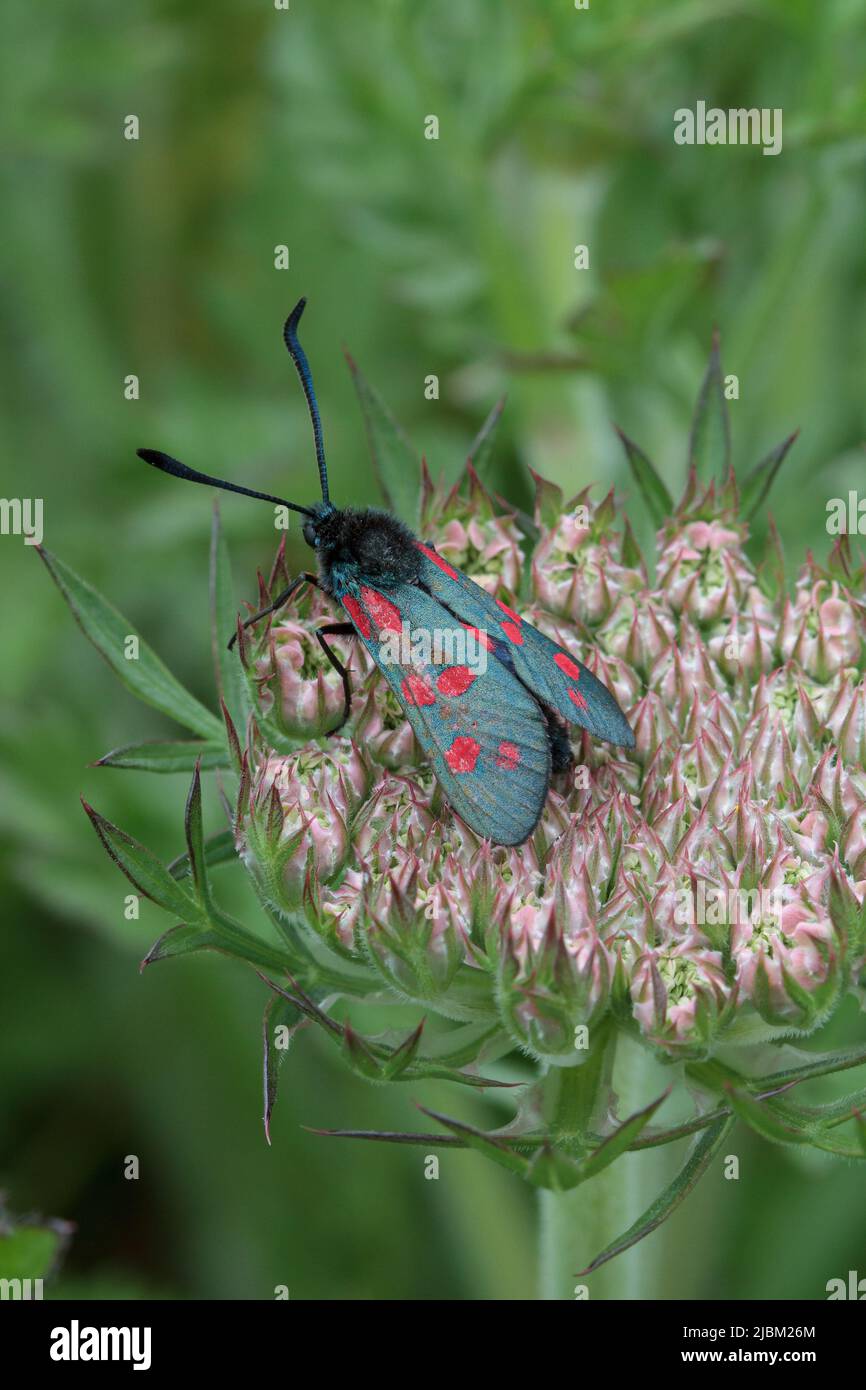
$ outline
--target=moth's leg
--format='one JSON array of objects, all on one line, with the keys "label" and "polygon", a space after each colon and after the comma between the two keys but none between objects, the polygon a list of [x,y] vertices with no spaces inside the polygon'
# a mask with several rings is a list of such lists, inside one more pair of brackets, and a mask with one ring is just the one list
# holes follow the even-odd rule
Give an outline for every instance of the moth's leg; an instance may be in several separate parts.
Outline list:
[{"label": "moth's leg", "polygon": [[337,657],[325,639],[329,636],[357,637],[358,633],[351,622],[336,622],[317,628],[315,635],[320,645],[330,663],[342,679],[345,703],[343,716],[339,722],[329,733],[329,737],[338,732],[345,724],[349,717],[351,705],[351,683],[349,671]]},{"label": "moth's leg", "polygon": [[[287,588],[279,594],[275,600],[268,606],[252,615],[241,624],[241,629],[245,629],[282,607],[304,582],[308,583],[317,588],[321,587],[317,576],[309,572],[303,572],[293,580]],[[228,649],[232,649],[237,639],[237,630],[228,643]]]}]

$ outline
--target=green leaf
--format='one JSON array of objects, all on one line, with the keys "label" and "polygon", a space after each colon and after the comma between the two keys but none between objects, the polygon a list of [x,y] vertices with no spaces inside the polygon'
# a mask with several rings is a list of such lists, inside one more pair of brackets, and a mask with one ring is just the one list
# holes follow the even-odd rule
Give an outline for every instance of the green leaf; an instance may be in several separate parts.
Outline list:
[{"label": "green leaf", "polygon": [[721,364],[719,335],[715,330],[708,365],[699,393],[691,427],[688,462],[704,479],[714,475],[724,481],[730,470],[730,425]]},{"label": "green leaf", "polygon": [[104,818],[82,799],[82,803],[107,853],[140,893],[174,915],[190,922],[199,921],[201,914],[198,905],[179,885],[151,851]]},{"label": "green leaf", "polygon": [[623,444],[630,467],[654,524],[658,527],[671,517],[674,509],[673,501],[667,488],[649,459],[637,445],[625,435],[623,431],[615,427]]},{"label": "green leaf", "polygon": [[473,466],[479,477],[484,478],[488,472],[493,453],[498,427],[505,405],[506,397],[502,396],[491,409],[469,450],[468,460]]},{"label": "green leaf", "polygon": [[154,944],[141,963],[141,970],[152,964],[178,956],[204,951],[213,951],[223,955],[240,959],[258,969],[287,970],[290,962],[285,954],[235,924],[234,931],[229,934],[222,925],[199,926],[182,924],[165,932]]},{"label": "green leaf", "polygon": [[[272,994],[266,1004],[263,1017],[263,1072],[264,1100],[263,1121],[267,1143],[271,1143],[270,1125],[277,1094],[279,1070],[288,1052],[288,1046],[296,1033],[307,1022],[296,1006],[277,994]],[[275,1035],[277,1028],[285,1028],[287,1032],[287,1045],[283,1048],[276,1046]]]},{"label": "green leaf", "polygon": [[95,766],[149,771],[159,773],[191,772],[198,761],[203,769],[227,768],[232,764],[224,742],[178,740],[126,745],[108,753],[96,761]]},{"label": "green leaf", "polygon": [[740,515],[746,519],[751,518],[761,505],[767,495],[778,472],[799,433],[798,429],[769,452],[739,484],[739,505]]},{"label": "green leaf", "polygon": [[428,1132],[406,1132],[339,1129],[333,1130],[303,1126],[309,1132],[325,1137],[332,1137],[411,1145],[420,1145],[428,1148],[433,1146],[459,1148],[464,1149],[470,1147],[466,1141],[455,1136]]},{"label": "green leaf", "polygon": [[237,612],[228,548],[222,531],[219,507],[215,500],[214,505],[211,536],[209,593],[210,601],[212,651],[218,689],[235,726],[241,730],[245,729],[250,711],[249,691],[240,656],[240,642],[229,651],[228,642],[236,630]]},{"label": "green leaf", "polygon": [[[237,860],[238,856],[232,831],[222,831],[204,841],[204,858],[206,866],[210,867]],[[181,879],[190,875],[191,869],[188,853],[183,853],[168,865],[168,872],[176,879]]]},{"label": "green leaf", "polygon": [[562,489],[557,485],[530,468],[529,471],[533,479],[535,490],[534,513],[539,523],[546,527],[553,527],[558,521],[564,508],[564,495]]},{"label": "green leaf", "polygon": [[706,1128],[719,1119],[729,1116],[730,1112],[728,1107],[719,1106],[680,1124],[663,1129],[648,1129],[639,1136],[630,1147],[634,1152],[665,1145],[690,1136]]},{"label": "green leaf", "polygon": [[320,1025],[331,1038],[341,1046],[343,1041],[343,1028],[322,1009],[296,985],[294,992],[289,992],[261,972],[257,972],[263,983],[276,994],[297,1007],[311,1021]]},{"label": "green leaf", "polygon": [[[82,630],[127,688],[140,699],[206,739],[222,742],[224,734],[222,722],[202,705],[169,671],[126,618],[92,587],[43,547],[36,548]],[[136,638],[138,652],[137,659],[127,659],[124,653],[128,638]]]},{"label": "green leaf", "polygon": [[862,1116],[862,1111],[866,1103],[866,1087],[861,1087],[856,1091],[840,1097],[824,1105],[807,1108],[807,1114],[814,1117],[826,1128],[833,1128]]},{"label": "green leaf", "polygon": [[631,1115],[596,1149],[581,1163],[581,1181],[590,1179],[595,1176],[631,1147],[649,1121],[667,1098],[672,1088],[668,1087],[659,1097],[644,1108]]},{"label": "green leaf", "polygon": [[197,764],[194,771],[185,809],[185,818],[184,822],[188,857],[197,898],[206,910],[209,904],[209,891],[206,873],[206,863],[204,849],[200,770]]},{"label": "green leaf", "polygon": [[167,930],[156,940],[140,963],[141,973],[150,965],[172,958],[207,950],[219,950],[220,942],[215,932],[208,928],[194,925],[181,924]]},{"label": "green leaf", "polygon": [[852,1143],[820,1131],[811,1137],[810,1142],[813,1147],[836,1156],[854,1160],[863,1160],[866,1156],[866,1150],[863,1146],[862,1132],[858,1134],[858,1138]]},{"label": "green leaf", "polygon": [[756,568],[759,586],[762,592],[774,602],[782,595],[785,589],[785,573],[784,556],[780,537],[772,516],[768,514],[768,536],[765,546],[764,557]]},{"label": "green leaf", "polygon": [[[263,982],[271,989],[294,1004],[312,1021],[319,1024],[342,1050],[355,1070],[372,1080],[384,1080],[387,1067],[412,1041],[414,1033],[396,1048],[371,1039],[364,1039],[347,1024],[342,1026],[322,1009],[293,982],[293,992],[286,991],[267,976],[258,972]],[[392,1079],[404,1081],[427,1079],[444,1080],[476,1088],[510,1089],[519,1083],[504,1082],[462,1071],[420,1057],[416,1055],[414,1059],[395,1073]]]},{"label": "green leaf", "polygon": [[719,1120],[705,1132],[693,1147],[682,1169],[673,1181],[632,1225],[616,1240],[606,1247],[577,1277],[589,1274],[651,1234],[669,1217],[691,1191],[706,1171],[734,1123],[730,1116]]},{"label": "green leaf", "polygon": [[515,1152],[502,1140],[495,1139],[474,1127],[419,1105],[423,1114],[436,1121],[458,1138],[463,1140],[468,1147],[476,1150],[514,1174],[527,1178],[529,1170],[529,1161],[523,1156]]},{"label": "green leaf", "polygon": [[344,1054],[353,1070],[366,1079],[379,1081],[384,1079],[384,1070],[380,1061],[364,1039],[352,1028],[350,1024],[346,1023],[343,1029],[343,1040]]},{"label": "green leaf", "polygon": [[623,565],[633,568],[640,568],[643,564],[643,557],[628,518],[623,517],[623,529],[621,545],[620,560]]},{"label": "green leaf", "polygon": [[442,1080],[479,1089],[512,1089],[524,1083],[502,1081],[460,1070],[430,1063],[423,1058],[419,1058],[399,1079],[415,1080],[419,1079]]},{"label": "green leaf", "polygon": [[794,1081],[807,1081],[817,1076],[832,1076],[836,1072],[845,1072],[853,1066],[866,1066],[866,1041],[860,1047],[850,1048],[842,1048],[837,1052],[818,1052],[812,1055],[801,1053],[805,1060],[778,1072],[771,1072],[765,1076],[749,1077],[748,1086],[750,1091],[771,1091],[790,1084]]},{"label": "green leaf", "polygon": [[809,1130],[787,1122],[790,1116],[770,1101],[760,1101],[729,1084],[725,1087],[732,1110],[757,1133],[772,1142],[794,1144],[810,1142],[811,1134]]},{"label": "green leaf", "polygon": [[416,1028],[409,1033],[401,1044],[396,1047],[383,1066],[383,1078],[387,1080],[395,1079],[400,1076],[415,1059],[420,1045],[425,1020],[423,1018]]},{"label": "green leaf", "polygon": [[420,463],[408,439],[379,396],[364,377],[354,360],[347,354],[347,360],[360,403],[374,472],[385,502],[389,509],[411,526],[417,526],[420,507]]}]

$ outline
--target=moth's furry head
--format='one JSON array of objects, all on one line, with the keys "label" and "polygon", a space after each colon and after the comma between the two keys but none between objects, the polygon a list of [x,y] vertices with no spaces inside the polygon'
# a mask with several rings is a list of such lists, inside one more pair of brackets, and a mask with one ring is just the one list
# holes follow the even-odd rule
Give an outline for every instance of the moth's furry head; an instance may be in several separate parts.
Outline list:
[{"label": "moth's furry head", "polygon": [[378,509],[336,509],[319,504],[314,509],[314,518],[304,523],[304,537],[316,552],[323,586],[330,591],[336,576],[342,584],[361,578],[389,587],[402,583],[416,583],[419,577],[420,561],[413,533],[393,515]]}]

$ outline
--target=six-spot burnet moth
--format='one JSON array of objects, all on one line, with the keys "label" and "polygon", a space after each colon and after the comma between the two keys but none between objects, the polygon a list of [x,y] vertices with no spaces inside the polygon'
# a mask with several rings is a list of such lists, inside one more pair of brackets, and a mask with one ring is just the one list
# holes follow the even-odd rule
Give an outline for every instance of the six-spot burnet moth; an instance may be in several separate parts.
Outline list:
[{"label": "six-spot burnet moth", "polygon": [[[323,499],[307,507],[197,472],[159,451],[139,449],[140,458],[171,475],[268,501],[303,514],[303,538],[317,554],[318,574],[302,572],[269,606],[245,620],[246,627],[280,608],[304,583],[316,586],[339,602],[351,621],[322,625],[314,635],[344,683],[345,709],[337,731],[351,713],[350,675],[327,643],[330,636],[356,637],[362,641],[400,703],[453,809],[481,836],[503,845],[519,845],[531,834],[541,816],[553,772],[564,771],[573,760],[565,726],[573,722],[598,738],[624,747],[634,747],[634,735],[612,694],[584,665],[448,563],[430,542],[423,543],[398,519],[382,509],[337,509],[330,500],[321,425],[308,361],[296,334],[306,301],[302,297],[285,323],[284,340],[301,379],[312,423]],[[479,662],[454,662],[452,653],[466,650],[467,631],[489,659]],[[397,634],[438,636],[431,644],[394,642]]]}]

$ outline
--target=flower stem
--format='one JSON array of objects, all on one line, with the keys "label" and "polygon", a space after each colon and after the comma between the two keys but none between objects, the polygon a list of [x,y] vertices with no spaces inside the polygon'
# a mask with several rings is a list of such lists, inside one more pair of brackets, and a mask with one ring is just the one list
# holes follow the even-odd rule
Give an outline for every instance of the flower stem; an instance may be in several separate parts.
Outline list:
[{"label": "flower stem", "polygon": [[[595,1299],[637,1300],[661,1298],[661,1266],[666,1252],[666,1234],[663,1230],[601,1267],[596,1273],[580,1278],[576,1277],[598,1254],[629,1227],[659,1193],[672,1173],[671,1145],[622,1155],[593,1179],[567,1192],[545,1190],[540,1193],[540,1298],[547,1300],[564,1300],[584,1296],[583,1288]],[[658,1062],[642,1047],[620,1037],[617,1044],[615,1083],[621,1119],[645,1104],[662,1091],[665,1085]],[[562,1075],[550,1075],[551,1087],[562,1090]]]}]

